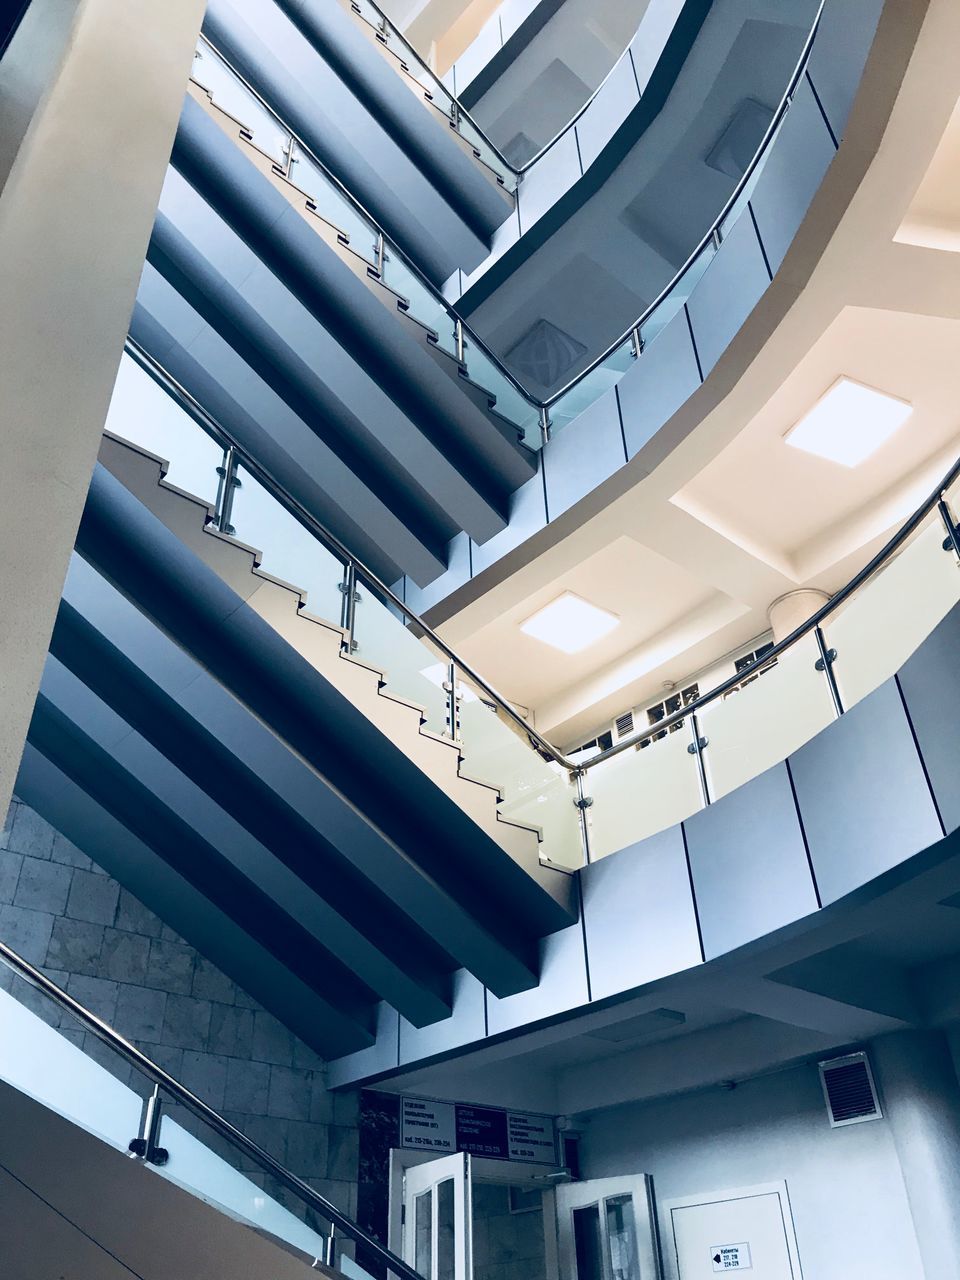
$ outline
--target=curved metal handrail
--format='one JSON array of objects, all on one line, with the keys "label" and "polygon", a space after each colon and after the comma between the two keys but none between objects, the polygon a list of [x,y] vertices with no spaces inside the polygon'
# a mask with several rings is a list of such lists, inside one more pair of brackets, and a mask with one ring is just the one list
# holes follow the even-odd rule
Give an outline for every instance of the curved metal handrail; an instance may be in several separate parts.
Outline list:
[{"label": "curved metal handrail", "polygon": [[173,1099],[209,1126],[293,1193],[308,1206],[363,1248],[390,1272],[407,1280],[425,1280],[416,1270],[394,1254],[307,1183],[288,1169],[174,1077],[132,1044],[114,1028],[89,1010],[6,944],[0,940],[0,961],[80,1022],[99,1040],[151,1080]]},{"label": "curved metal handrail", "polygon": [[577,766],[584,772],[666,730],[721,698],[791,648],[806,636],[817,631],[823,622],[848,600],[891,559],[932,511],[939,507],[944,523],[947,542],[960,559],[960,531],[951,519],[945,498],[946,492],[960,476],[960,457],[928,497],[864,567],[813,614],[792,632],[764,652],[762,656],[686,706],[642,731],[622,740]]},{"label": "curved metal handrail", "polygon": [[[820,0],[817,11],[786,89],[751,161],[709,228],[680,268],[635,321],[563,386],[543,399],[528,389],[434,285],[404,251],[388,237],[376,219],[315,154],[309,146],[208,37],[202,32],[200,38],[240,81],[362,216],[439,304],[451,320],[494,365],[497,371],[528,404],[549,424],[549,410],[635,336],[670,295],[676,285],[690,269],[711,242],[719,238],[723,224],[764,159],[789,107],[806,68],[827,0]],[[379,13],[383,13],[373,0],[366,0]]]},{"label": "curved metal handrail", "polygon": [[542,402],[542,407],[548,409],[602,364],[634,334],[641,331],[643,326],[670,294],[676,284],[694,264],[709,243],[718,236],[724,222],[756,171],[781,124],[803,75],[818,31],[826,0],[821,0],[814,20],[786,89],[752,160],[708,230],[671,280],[645,309],[637,320],[565,385]]},{"label": "curved metal handrail", "polygon": [[358,576],[402,614],[413,628],[429,638],[430,642],[489,699],[538,753],[562,767],[571,777],[581,778],[599,764],[659,734],[716,701],[813,632],[886,564],[928,515],[939,506],[946,533],[960,559],[960,536],[945,504],[945,493],[960,476],[959,457],[929,496],[861,570],[806,621],[752,663],[668,717],[585,760],[573,761],[517,712],[510,702],[439,636],[435,630],[289,493],[261,464],[244,450],[231,435],[189,392],[132,338],[127,338],[126,351],[176,398],[188,413],[224,447],[232,447],[245,466],[334,556],[353,566]]}]

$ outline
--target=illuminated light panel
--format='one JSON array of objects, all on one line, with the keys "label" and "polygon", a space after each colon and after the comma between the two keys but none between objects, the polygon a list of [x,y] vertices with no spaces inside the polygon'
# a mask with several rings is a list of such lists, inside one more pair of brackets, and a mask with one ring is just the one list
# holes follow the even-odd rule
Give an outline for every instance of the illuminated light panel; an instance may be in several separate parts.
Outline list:
[{"label": "illuminated light panel", "polygon": [[619,624],[620,618],[568,591],[562,594],[521,624],[521,631],[565,653],[571,654],[581,651],[607,634]]},{"label": "illuminated light panel", "polygon": [[859,465],[880,448],[903,424],[913,412],[913,407],[907,402],[845,377],[840,377],[783,439],[790,446],[849,468]]}]

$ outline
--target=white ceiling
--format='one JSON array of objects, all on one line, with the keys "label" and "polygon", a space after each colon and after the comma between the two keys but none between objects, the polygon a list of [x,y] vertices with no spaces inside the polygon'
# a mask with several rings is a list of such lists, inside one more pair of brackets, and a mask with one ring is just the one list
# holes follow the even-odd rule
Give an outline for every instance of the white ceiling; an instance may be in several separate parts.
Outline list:
[{"label": "white ceiling", "polygon": [[[600,505],[593,494],[588,515],[565,517],[548,548],[444,621],[444,635],[505,694],[533,711],[538,727],[569,748],[625,709],[659,699],[664,681],[681,681],[767,630],[768,604],[784,593],[805,585],[835,591],[877,550],[960,452],[960,255],[903,241],[900,229],[911,210],[934,207],[954,181],[926,180],[942,170],[941,139],[955,140],[960,67],[943,41],[923,50],[923,71],[911,65],[880,146],[854,196],[840,192],[846,210],[797,299],[751,357],[733,349],[680,415],[699,421],[655,471]],[[912,402],[915,412],[903,428],[859,468],[846,469],[786,447],[782,436],[841,374]],[[520,633],[517,623],[566,589],[620,615],[622,624],[600,643],[576,655],[562,655]],[[960,42],[960,9],[948,17]]]}]

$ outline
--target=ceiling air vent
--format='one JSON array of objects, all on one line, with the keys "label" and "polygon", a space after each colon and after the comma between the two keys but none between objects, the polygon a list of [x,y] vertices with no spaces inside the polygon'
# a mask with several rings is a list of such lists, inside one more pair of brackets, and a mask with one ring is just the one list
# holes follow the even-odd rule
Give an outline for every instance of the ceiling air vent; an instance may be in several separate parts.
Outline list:
[{"label": "ceiling air vent", "polygon": [[519,372],[526,375],[545,387],[550,387],[566,373],[587,350],[586,346],[544,318],[539,318],[506,354],[508,362]]},{"label": "ceiling air vent", "polygon": [[620,741],[634,732],[634,716],[632,710],[628,710],[617,717],[614,722],[613,728],[616,741]]},{"label": "ceiling air vent", "polygon": [[759,148],[773,115],[770,108],[752,98],[745,98],[738,106],[717,140],[704,158],[707,165],[729,177],[737,180],[744,175]]},{"label": "ceiling air vent", "polygon": [[818,1063],[821,1081],[831,1126],[838,1127],[880,1118],[882,1114],[868,1058],[864,1051]]}]

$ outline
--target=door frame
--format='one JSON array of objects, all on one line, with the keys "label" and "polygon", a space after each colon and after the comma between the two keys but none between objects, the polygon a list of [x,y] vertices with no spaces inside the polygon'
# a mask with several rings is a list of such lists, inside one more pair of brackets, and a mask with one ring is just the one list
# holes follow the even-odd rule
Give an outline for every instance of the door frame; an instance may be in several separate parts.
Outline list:
[{"label": "door frame", "polygon": [[778,1194],[789,1258],[795,1280],[802,1280],[802,1271],[791,1204],[786,1179],[745,1187],[737,1187],[682,1197],[673,1197],[660,1202],[663,1276],[663,1280],[680,1280],[679,1263],[673,1224],[673,1210],[701,1205],[715,1204],[728,1200],[743,1199],[772,1194]]}]

